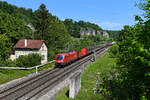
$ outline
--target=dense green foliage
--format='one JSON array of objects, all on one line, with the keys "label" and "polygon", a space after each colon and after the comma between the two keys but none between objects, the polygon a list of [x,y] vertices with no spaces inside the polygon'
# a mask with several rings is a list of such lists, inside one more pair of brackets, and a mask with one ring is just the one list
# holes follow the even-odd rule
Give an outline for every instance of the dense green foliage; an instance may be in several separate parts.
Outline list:
[{"label": "dense green foliage", "polygon": [[24,21],[24,23],[30,23],[34,22],[34,16],[35,16],[32,10],[33,9],[26,9],[22,7],[20,8],[13,5],[9,4],[8,3],[4,1],[0,1],[0,10],[1,10],[5,13],[9,13],[7,14],[11,15],[16,18]]},{"label": "dense green foliage", "polygon": [[10,42],[7,36],[5,35],[1,35],[0,33],[0,62],[4,61],[9,58],[9,54],[11,49],[12,44]]},{"label": "dense green foliage", "polygon": [[16,66],[23,67],[30,67],[38,65],[42,64],[41,63],[41,56],[38,54],[30,54],[26,56],[20,56],[20,57],[16,59],[15,64],[16,62]]},{"label": "dense green foliage", "polygon": [[42,3],[37,11],[35,11],[36,18],[35,16],[36,20],[36,21],[34,25],[36,30],[35,34],[35,38],[38,39],[44,40],[44,38],[47,33],[46,34],[47,31],[45,30],[47,30],[50,23],[50,20],[52,20],[48,17],[53,16],[49,14],[48,10],[47,10],[45,5],[43,4]]},{"label": "dense green foliage", "polygon": [[111,49],[112,53],[112,57],[113,57],[117,58],[117,62],[118,66],[117,71],[112,77],[112,79],[108,81],[107,77],[103,82],[103,85],[99,86],[100,92],[103,92],[100,94],[105,94],[105,98],[109,100],[150,100],[150,85],[149,87],[150,81],[150,33],[150,21],[149,17],[150,11],[150,2],[149,0],[145,0],[145,2],[143,6],[145,8],[143,8],[146,12],[145,16],[146,20],[144,21],[141,17],[137,16],[135,16],[135,18],[137,22],[138,23],[133,26],[124,26],[124,29],[122,30],[121,31],[116,45]]},{"label": "dense green foliage", "polygon": [[21,39],[25,38],[30,39],[30,37],[32,33],[31,29],[24,24],[23,25],[23,21],[12,16],[7,13],[5,13],[0,10],[0,34],[1,34],[5,35],[4,34],[9,38],[11,43],[13,43],[13,45],[20,39]]},{"label": "dense green foliage", "polygon": [[118,30],[106,30],[109,34],[109,35],[112,40],[116,40],[119,36],[120,31]]},{"label": "dense green foliage", "polygon": [[99,31],[103,29],[101,28],[96,24],[88,22],[85,22],[81,20],[79,21],[78,22],[71,19],[66,19],[65,18],[64,23],[67,29],[71,36],[78,38],[80,37],[80,31],[83,30],[94,29],[92,30]]},{"label": "dense green foliage", "polygon": [[73,50],[79,50],[83,48],[85,48],[89,46],[92,46],[94,43],[92,40],[87,37],[83,37],[85,38],[71,40],[68,45],[68,48],[65,49],[69,49],[66,51],[70,50],[68,51]]},{"label": "dense green foliage", "polygon": [[41,56],[38,54],[28,54],[30,55],[23,56],[19,56],[19,58],[17,58],[17,59],[13,61],[8,59],[4,60],[1,60],[0,62],[0,66],[5,67],[3,66],[8,67],[8,66],[11,67],[32,67],[38,65],[42,64],[41,63]]}]

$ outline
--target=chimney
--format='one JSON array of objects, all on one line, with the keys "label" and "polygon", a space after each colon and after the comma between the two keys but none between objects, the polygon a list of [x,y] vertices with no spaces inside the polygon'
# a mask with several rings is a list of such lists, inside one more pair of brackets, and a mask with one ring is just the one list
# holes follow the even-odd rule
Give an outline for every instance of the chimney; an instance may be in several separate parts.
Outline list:
[{"label": "chimney", "polygon": [[24,45],[26,48],[27,44],[27,39],[25,39],[24,41]]}]

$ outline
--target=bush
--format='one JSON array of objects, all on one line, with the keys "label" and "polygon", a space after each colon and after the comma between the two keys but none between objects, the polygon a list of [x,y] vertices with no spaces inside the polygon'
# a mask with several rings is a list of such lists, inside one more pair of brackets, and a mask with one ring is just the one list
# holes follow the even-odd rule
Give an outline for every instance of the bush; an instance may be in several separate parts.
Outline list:
[{"label": "bush", "polygon": [[119,47],[118,46],[117,44],[114,44],[110,49],[109,51],[110,57],[115,58],[118,52]]},{"label": "bush", "polygon": [[5,61],[0,58],[0,66],[3,67],[16,67],[16,66],[15,62],[9,59],[5,60]]},{"label": "bush", "polygon": [[41,64],[41,56],[38,54],[30,54],[26,56],[21,56],[17,59],[16,60],[16,66],[21,67],[30,67],[35,66]]},{"label": "bush", "polygon": [[54,51],[53,50],[49,50],[48,53],[48,61],[50,61],[55,59],[55,55],[56,55]]},{"label": "bush", "polygon": [[16,66],[15,62],[9,59],[8,59],[4,62],[4,66],[2,67],[15,67]]}]

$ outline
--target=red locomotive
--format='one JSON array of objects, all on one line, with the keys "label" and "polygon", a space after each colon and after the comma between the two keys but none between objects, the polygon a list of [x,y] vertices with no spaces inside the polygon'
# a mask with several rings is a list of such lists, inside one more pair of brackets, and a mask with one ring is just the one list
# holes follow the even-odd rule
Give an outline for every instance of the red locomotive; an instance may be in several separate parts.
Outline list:
[{"label": "red locomotive", "polygon": [[56,66],[60,65],[61,66],[66,65],[80,58],[84,57],[84,56],[93,52],[93,50],[99,48],[100,49],[106,47],[111,46],[116,42],[110,42],[110,43],[98,45],[99,46],[93,46],[88,48],[84,48],[78,51],[72,51],[60,53],[59,52],[56,56]]},{"label": "red locomotive", "polygon": [[72,51],[60,53],[56,55],[56,63],[57,67],[59,64],[61,66],[66,65],[74,61],[79,58],[83,57],[83,56],[87,55],[87,50],[88,49],[84,48],[78,51]]}]

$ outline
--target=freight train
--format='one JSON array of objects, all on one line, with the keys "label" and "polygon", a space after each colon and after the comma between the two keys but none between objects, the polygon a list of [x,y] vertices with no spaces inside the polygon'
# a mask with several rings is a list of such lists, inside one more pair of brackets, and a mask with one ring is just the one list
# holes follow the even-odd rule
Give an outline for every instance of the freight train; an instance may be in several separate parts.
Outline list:
[{"label": "freight train", "polygon": [[64,66],[69,64],[77,60],[78,59],[79,59],[93,52],[93,50],[95,50],[110,46],[115,43],[113,42],[111,42],[109,43],[96,46],[94,46],[86,48],[82,48],[81,50],[75,51],[70,51],[56,54],[56,64],[57,68],[59,66]]}]

